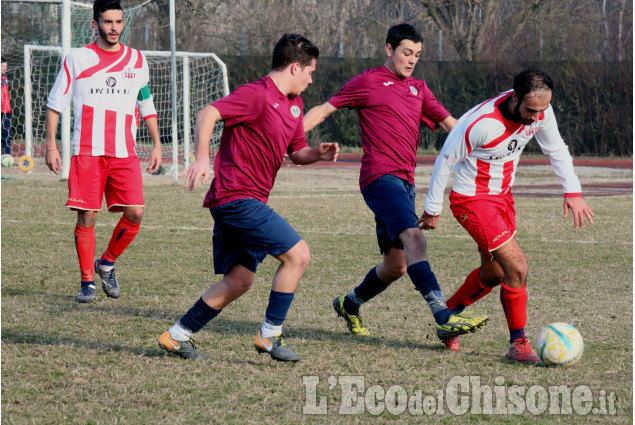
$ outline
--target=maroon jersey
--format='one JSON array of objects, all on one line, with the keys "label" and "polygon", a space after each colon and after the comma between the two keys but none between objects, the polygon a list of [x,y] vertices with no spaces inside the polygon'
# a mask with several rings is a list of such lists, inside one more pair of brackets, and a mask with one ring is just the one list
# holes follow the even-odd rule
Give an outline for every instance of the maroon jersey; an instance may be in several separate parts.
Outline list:
[{"label": "maroon jersey", "polygon": [[433,129],[437,124],[451,115],[437,100],[424,81],[412,77],[400,78],[383,66],[364,71],[347,82],[328,102],[337,109],[344,107],[357,108],[361,130],[361,140],[364,153],[360,175],[360,185],[362,189],[378,177],[391,174],[414,183],[414,172],[416,165],[416,152],[418,147],[420,122]]},{"label": "maroon jersey", "polygon": [[303,103],[300,96],[289,96],[282,94],[268,75],[261,79],[239,87],[228,96],[212,103],[219,111],[225,124],[221,139],[220,147],[215,159],[214,168],[215,177],[207,194],[203,206],[213,208],[239,199],[253,198],[266,203],[285,153],[291,153],[307,146],[303,125]]},{"label": "maroon jersey", "polygon": [[6,75],[1,75],[1,111],[4,115],[4,113],[11,113],[11,107],[9,89],[9,84]]}]

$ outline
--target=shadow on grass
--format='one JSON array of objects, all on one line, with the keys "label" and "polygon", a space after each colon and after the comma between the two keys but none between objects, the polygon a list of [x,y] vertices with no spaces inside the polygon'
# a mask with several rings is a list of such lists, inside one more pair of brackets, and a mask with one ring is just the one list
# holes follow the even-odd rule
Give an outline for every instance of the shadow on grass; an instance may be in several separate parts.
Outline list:
[{"label": "shadow on grass", "polygon": [[1,332],[2,336],[1,338],[3,343],[27,344],[37,345],[68,346],[79,347],[94,350],[102,350],[120,352],[126,352],[147,357],[160,357],[165,355],[160,349],[150,349],[138,347],[132,347],[121,344],[110,344],[86,341],[86,340],[51,334],[45,334],[33,332],[24,332],[15,330],[11,328],[2,328]]}]

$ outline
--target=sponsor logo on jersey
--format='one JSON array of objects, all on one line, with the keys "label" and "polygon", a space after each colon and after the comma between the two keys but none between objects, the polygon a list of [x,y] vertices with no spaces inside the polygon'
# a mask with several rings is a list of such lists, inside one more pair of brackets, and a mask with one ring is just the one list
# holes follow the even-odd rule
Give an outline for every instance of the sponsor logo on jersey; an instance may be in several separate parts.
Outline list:
[{"label": "sponsor logo on jersey", "polygon": [[411,92],[414,96],[418,96],[418,91],[415,87],[411,86],[409,87]]},{"label": "sponsor logo on jersey", "polygon": [[301,112],[300,108],[296,105],[295,105],[290,108],[291,113],[294,118],[298,118],[300,116]]},{"label": "sponsor logo on jersey", "polygon": [[279,105],[279,102],[278,104],[277,102],[272,105],[276,110]]},{"label": "sponsor logo on jersey", "polygon": [[535,133],[536,133],[538,129],[537,127],[533,127],[525,130],[523,135],[526,137],[530,137]]},{"label": "sponsor logo on jersey", "polygon": [[124,78],[131,79],[135,78],[136,74],[132,71],[132,69],[128,67],[128,68],[125,69],[123,74]]},{"label": "sponsor logo on jersey", "polygon": [[97,94],[101,95],[103,94],[114,95],[119,94],[126,95],[129,93],[129,89],[123,88],[118,89],[108,88],[91,88],[90,90],[90,94]]},{"label": "sponsor logo on jersey", "polygon": [[116,86],[117,82],[115,78],[111,76],[106,80],[106,84],[107,86],[112,88],[112,87]]},{"label": "sponsor logo on jersey", "polygon": [[517,146],[518,145],[518,141],[515,139],[514,139],[510,141],[507,148],[508,148],[509,151],[513,151]]},{"label": "sponsor logo on jersey", "polygon": [[394,84],[394,82],[388,81],[389,82],[384,82],[383,85],[385,86],[389,86],[393,84]]}]

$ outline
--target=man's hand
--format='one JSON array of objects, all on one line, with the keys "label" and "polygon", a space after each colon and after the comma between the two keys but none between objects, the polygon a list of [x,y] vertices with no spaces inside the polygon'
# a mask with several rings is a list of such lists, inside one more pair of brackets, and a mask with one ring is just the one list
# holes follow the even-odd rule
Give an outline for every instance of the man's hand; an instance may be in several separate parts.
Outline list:
[{"label": "man's hand", "polygon": [[336,163],[339,152],[339,147],[338,143],[322,143],[317,147],[319,155],[321,160],[331,160]]},{"label": "man's hand", "polygon": [[586,202],[582,197],[565,197],[563,203],[564,211],[563,218],[567,218],[569,214],[570,209],[573,215],[574,224],[574,228],[582,228],[584,224],[585,215],[590,224],[593,224],[593,220],[594,214]]},{"label": "man's hand", "polygon": [[47,146],[45,156],[45,161],[50,170],[54,172],[57,175],[59,175],[59,172],[62,168],[62,160],[59,152],[57,148],[48,148]]},{"label": "man's hand", "polygon": [[159,168],[162,162],[162,150],[160,146],[156,146],[158,147],[153,148],[151,155],[150,160],[148,167],[146,171],[151,174],[155,173]]},{"label": "man's hand", "polygon": [[438,225],[439,220],[439,216],[432,216],[428,214],[424,211],[421,217],[415,224],[419,226],[420,229],[428,230],[432,230],[436,228]]},{"label": "man's hand", "polygon": [[210,174],[210,165],[209,160],[198,160],[193,163],[179,175],[179,178],[186,175],[186,179],[183,187],[189,187],[191,191],[197,188],[199,179],[203,176],[202,183],[205,184],[209,180]]}]

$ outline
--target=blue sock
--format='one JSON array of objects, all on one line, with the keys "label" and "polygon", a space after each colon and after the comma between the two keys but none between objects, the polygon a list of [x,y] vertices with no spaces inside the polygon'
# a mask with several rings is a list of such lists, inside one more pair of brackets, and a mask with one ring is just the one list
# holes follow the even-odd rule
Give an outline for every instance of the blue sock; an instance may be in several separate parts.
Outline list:
[{"label": "blue sock", "polygon": [[99,264],[102,265],[102,264],[106,266],[112,266],[116,263],[115,262],[111,262],[107,260],[102,256],[99,261]]},{"label": "blue sock", "polygon": [[359,307],[382,292],[389,286],[379,278],[376,271],[376,266],[367,273],[367,274],[361,284],[356,287],[353,292],[345,297],[344,304],[344,308],[346,312],[353,315],[357,315],[359,312]]},{"label": "blue sock", "polygon": [[513,343],[515,338],[525,338],[525,333],[524,328],[522,328],[520,329],[513,330],[511,329],[509,330],[510,334],[510,343]]},{"label": "blue sock", "polygon": [[445,299],[428,261],[422,261],[411,265],[406,269],[413,283],[417,289],[421,293],[431,309],[437,324],[443,324],[447,322],[452,313],[447,307]]},{"label": "blue sock", "polygon": [[180,326],[192,332],[197,332],[222,311],[209,307],[200,297],[199,299],[178,322]]},{"label": "blue sock", "polygon": [[95,285],[95,281],[93,280],[91,281],[81,281],[81,287],[84,287],[90,285]]},{"label": "blue sock", "polygon": [[290,308],[292,302],[294,298],[294,293],[284,293],[271,290],[268,304],[265,315],[267,321],[273,325],[278,326],[282,325]]}]

